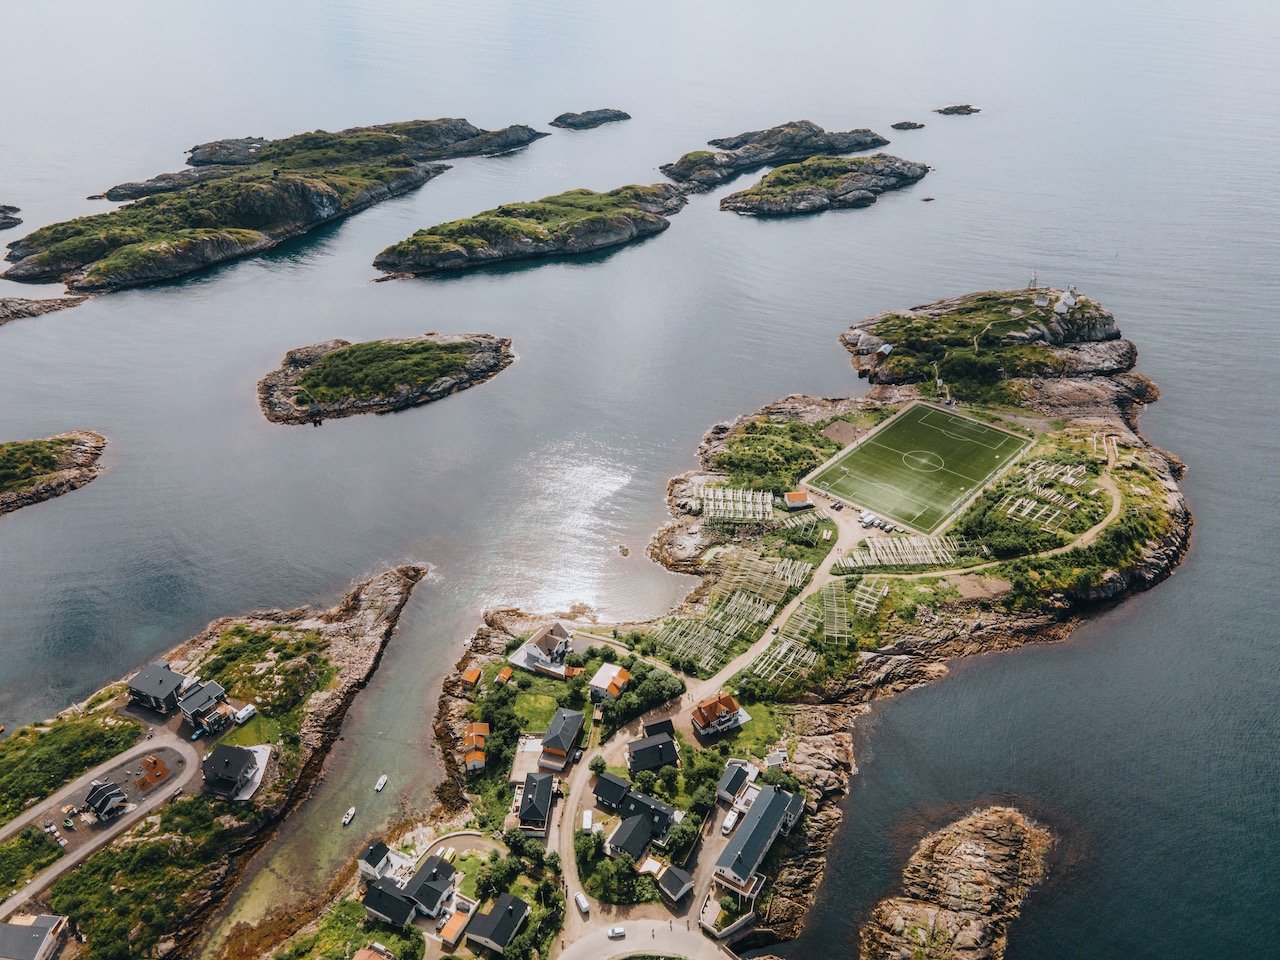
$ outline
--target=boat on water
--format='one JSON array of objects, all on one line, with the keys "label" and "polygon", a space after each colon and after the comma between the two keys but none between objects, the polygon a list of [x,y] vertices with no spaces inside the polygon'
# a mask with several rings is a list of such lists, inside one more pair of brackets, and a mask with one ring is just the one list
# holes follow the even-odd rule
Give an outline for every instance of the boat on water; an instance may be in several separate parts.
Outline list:
[{"label": "boat on water", "polygon": [[357,809],[353,806],[348,808],[342,819],[342,824],[345,828],[353,819]]},{"label": "boat on water", "polygon": [[380,776],[375,785],[375,792],[381,792],[388,782],[388,778],[386,774]]}]

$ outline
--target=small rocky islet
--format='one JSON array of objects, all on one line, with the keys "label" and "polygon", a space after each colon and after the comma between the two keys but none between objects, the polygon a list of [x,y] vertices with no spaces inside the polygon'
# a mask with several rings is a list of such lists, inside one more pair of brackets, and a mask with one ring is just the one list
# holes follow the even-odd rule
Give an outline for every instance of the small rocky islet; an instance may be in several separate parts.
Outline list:
[{"label": "small rocky islet", "polygon": [[935,109],[933,112],[945,116],[964,116],[973,115],[981,112],[981,109],[970,104],[954,104]]},{"label": "small rocky islet", "polygon": [[448,335],[429,333],[417,337],[370,341],[354,344],[339,338],[288,351],[280,368],[261,379],[258,388],[260,406],[267,419],[277,423],[302,424],[367,413],[388,413],[435,401],[489,380],[514,361],[510,339],[484,334]]},{"label": "small rocky islet", "polygon": [[891,128],[895,130],[904,131],[923,129],[925,124],[913,121],[900,121],[891,124]]},{"label": "small rocky islet", "polygon": [[85,300],[85,295],[37,299],[9,297],[0,297],[0,325],[15,320],[35,317],[77,305]]},{"label": "small rocky islet", "polygon": [[974,812],[922,839],[903,870],[903,894],[882,900],[861,929],[860,960],[898,960],[905,957],[927,957],[931,960],[1000,960],[1006,952],[1008,923],[1015,918],[1026,895],[1046,875],[1048,854],[1053,844],[1053,834],[1012,807],[992,807]]},{"label": "small rocky islet", "polygon": [[0,204],[0,230],[9,229],[17,226],[23,222],[16,214],[20,212],[20,208],[10,205]]},{"label": "small rocky islet", "polygon": [[493,264],[564,255],[579,255],[631,243],[665,230],[670,224],[668,217],[683,208],[688,198],[676,185],[659,183],[651,185],[630,185],[602,193],[580,188],[531,202],[506,204],[471,217],[426,228],[379,253],[373,265],[384,272],[399,275],[423,275],[460,271]]},{"label": "small rocky islet", "polygon": [[873,204],[882,193],[901,189],[922,179],[928,172],[928,166],[881,153],[869,156],[847,157],[816,156],[800,162],[777,167],[768,173],[755,186],[720,199],[720,209],[747,215],[770,217],[814,213],[830,209],[866,207]]},{"label": "small rocky islet", "polygon": [[844,154],[874,149],[887,145],[889,141],[869,129],[859,129],[843,132],[828,132],[812,121],[802,120],[782,124],[765,130],[749,131],[734,136],[708,141],[716,150],[699,150],[685,154],[675,162],[660,166],[661,173],[692,191],[709,190],[741,174],[766,166],[803,160],[821,154]]},{"label": "small rocky islet", "polygon": [[521,125],[488,132],[458,118],[401,122],[329,132],[317,131],[280,139],[239,138],[198,145],[189,152],[190,169],[112,188],[108,196],[135,201],[113,211],[45,226],[8,245],[6,279],[34,283],[62,281],[73,291],[94,292],[144,285],[189,274],[211,265],[269,249],[285,240],[418,187],[448,169],[439,159],[510,152],[548,135]]},{"label": "small rocky islet", "polygon": [[585,111],[580,113],[568,112],[561,114],[551,121],[549,125],[557,128],[573,130],[585,130],[592,129],[608,123],[625,121],[631,119],[631,115],[621,110],[610,108],[604,108]]},{"label": "small rocky islet", "polygon": [[49,437],[0,443],[0,516],[31,505],[63,495],[89,483],[102,473],[98,461],[108,441],[100,434],[86,430],[76,430]]}]

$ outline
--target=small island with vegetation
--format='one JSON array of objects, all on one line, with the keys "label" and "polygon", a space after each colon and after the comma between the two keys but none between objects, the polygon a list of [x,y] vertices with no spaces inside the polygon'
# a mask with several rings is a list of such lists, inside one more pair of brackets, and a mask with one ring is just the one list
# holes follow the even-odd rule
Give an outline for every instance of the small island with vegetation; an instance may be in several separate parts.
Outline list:
[{"label": "small island with vegetation", "polygon": [[5,442],[0,443],[0,515],[68,493],[92,481],[102,472],[98,461],[106,445],[105,437],[91,431],[77,430],[46,438]]},{"label": "small island with vegetation", "polygon": [[860,960],[896,960],[906,957],[1002,960],[1007,946],[1007,928],[1029,891],[1044,878],[1053,838],[1050,832],[1011,807],[993,807],[976,811],[924,838],[912,854],[903,873],[903,894],[882,900],[861,929]]},{"label": "small island with vegetation", "polygon": [[631,115],[621,110],[610,108],[605,108],[585,111],[580,113],[568,112],[560,115],[550,122],[551,126],[564,129],[577,130],[593,129],[605,124],[630,120]]},{"label": "small island with vegetation", "polygon": [[685,154],[675,162],[660,166],[661,173],[692,191],[709,190],[734,178],[740,174],[771,165],[803,160],[818,155],[844,154],[879,148],[890,142],[867,128],[843,132],[829,132],[810,120],[789,122],[765,130],[749,131],[735,136],[708,141],[716,150],[698,150]]},{"label": "small island with vegetation", "polygon": [[720,202],[720,209],[743,214],[768,217],[813,213],[831,209],[864,207],[875,203],[880,194],[901,189],[922,179],[928,172],[928,166],[881,153],[869,156],[851,157],[815,156],[803,161],[778,167],[765,174],[755,186],[723,197]]},{"label": "small island with vegetation", "polygon": [[399,275],[422,275],[466,270],[488,265],[537,258],[579,255],[632,243],[665,230],[670,224],[668,217],[682,209],[688,199],[682,191],[671,184],[630,185],[602,193],[580,188],[532,202],[506,204],[462,220],[452,221],[424,229],[382,251],[373,262],[378,269]]},{"label": "small island with vegetation", "polygon": [[398,122],[335,132],[317,131],[275,140],[251,138],[215,142],[193,148],[188,161],[192,169],[112,188],[107,198],[135,200],[116,210],[44,226],[9,244],[7,279],[35,283],[62,281],[73,291],[94,292],[144,285],[182,276],[215,264],[271,249],[284,241],[418,187],[449,168],[435,160],[510,150],[547,135],[523,126],[485,132],[461,119]]},{"label": "small island with vegetation", "polygon": [[288,351],[280,368],[261,379],[258,388],[260,404],[266,418],[277,423],[301,424],[366,413],[387,413],[438,400],[491,379],[514,360],[510,339],[484,334],[448,335],[429,333],[416,337],[351,343],[344,340],[332,340]]}]

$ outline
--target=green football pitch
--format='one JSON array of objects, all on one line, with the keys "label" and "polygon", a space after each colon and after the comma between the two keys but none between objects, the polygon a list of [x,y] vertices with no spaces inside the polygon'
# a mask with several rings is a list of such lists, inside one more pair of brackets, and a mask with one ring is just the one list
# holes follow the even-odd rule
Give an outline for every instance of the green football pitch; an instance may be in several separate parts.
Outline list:
[{"label": "green football pitch", "polygon": [[815,471],[806,482],[815,489],[871,511],[884,518],[928,535],[934,533],[967,501],[1028,446],[1029,441],[1000,429],[919,402],[913,405]]}]

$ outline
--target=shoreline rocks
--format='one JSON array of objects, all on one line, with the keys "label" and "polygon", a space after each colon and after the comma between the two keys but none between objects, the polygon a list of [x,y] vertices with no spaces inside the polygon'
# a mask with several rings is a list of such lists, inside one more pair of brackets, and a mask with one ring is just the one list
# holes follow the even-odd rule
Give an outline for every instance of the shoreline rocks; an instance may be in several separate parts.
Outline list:
[{"label": "shoreline rocks", "polygon": [[631,185],[604,193],[578,189],[529,203],[507,204],[469,218],[429,227],[382,251],[374,260],[375,267],[394,276],[426,275],[467,270],[489,265],[551,257],[576,256],[626,245],[664,231],[670,224],[668,217],[681,210],[687,201],[685,193],[674,185],[662,183],[645,186]]},{"label": "shoreline rocks", "polygon": [[880,194],[901,189],[923,179],[929,171],[927,166],[882,153],[870,156],[849,158],[817,156],[801,162],[778,167],[768,173],[754,186],[720,199],[720,209],[747,215],[767,217],[815,213],[827,210],[865,207],[875,203]]},{"label": "shoreline rocks", "polygon": [[20,212],[20,208],[10,205],[0,204],[0,230],[12,228],[18,226],[23,221],[15,215]]},{"label": "shoreline rocks", "polygon": [[1054,842],[1051,833],[1015,809],[1007,807],[992,807],[974,812],[921,840],[903,872],[903,894],[881,901],[861,930],[860,960],[897,960],[922,954],[938,960],[1000,960],[1006,952],[1008,923],[1017,916],[1027,893],[1046,875],[1048,854]]},{"label": "shoreline rocks", "polygon": [[903,131],[923,129],[925,124],[913,121],[900,121],[891,124],[891,129]]},{"label": "shoreline rocks", "polygon": [[60,460],[57,471],[39,478],[32,486],[0,494],[0,516],[68,493],[91,482],[103,471],[98,461],[106,446],[106,438],[100,434],[86,430],[76,430],[40,440],[71,440]]},{"label": "shoreline rocks", "polygon": [[86,295],[39,299],[34,299],[7,297],[0,297],[0,325],[15,320],[35,317],[77,305],[87,300]]},{"label": "shoreline rocks", "polygon": [[964,116],[976,114],[981,112],[980,108],[975,107],[969,104],[954,104],[935,109],[933,112],[941,115],[950,116]]},{"label": "shoreline rocks", "polygon": [[312,404],[300,407],[294,400],[303,374],[328,353],[352,345],[349,341],[337,339],[287,351],[280,368],[264,377],[258,384],[259,403],[265,417],[272,422],[291,424],[318,423],[323,420],[369,413],[382,414],[406,409],[438,400],[489,380],[514,361],[510,339],[486,334],[448,335],[428,333],[418,337],[390,339],[381,342],[402,343],[425,341],[443,344],[466,344],[474,349],[465,367],[459,374],[439,378],[431,383],[400,387],[394,395]]},{"label": "shoreline rocks", "polygon": [[846,154],[886,146],[889,141],[867,128],[841,132],[829,132],[811,121],[803,120],[786,123],[765,130],[749,131],[735,136],[708,141],[715,151],[700,150],[687,153],[674,163],[662,165],[659,169],[667,177],[680,183],[693,192],[709,190],[741,174],[764,166],[804,160],[820,154]]},{"label": "shoreline rocks", "polygon": [[631,115],[623,111],[611,108],[604,108],[585,111],[580,113],[566,112],[556,117],[549,125],[558,128],[574,130],[583,130],[592,129],[608,123],[625,121],[631,119]]}]

